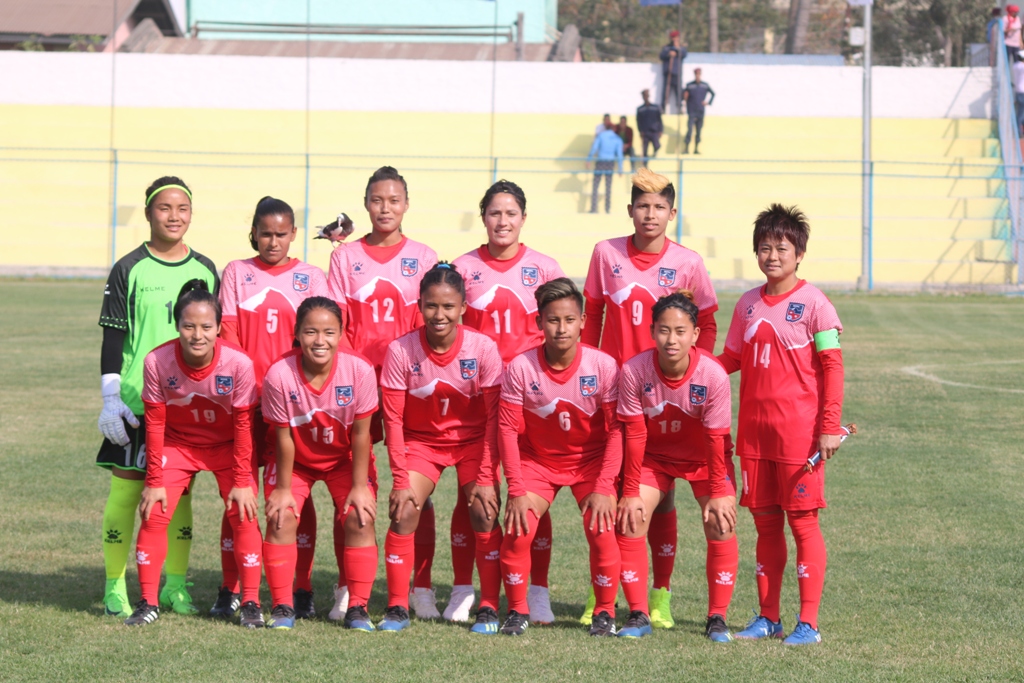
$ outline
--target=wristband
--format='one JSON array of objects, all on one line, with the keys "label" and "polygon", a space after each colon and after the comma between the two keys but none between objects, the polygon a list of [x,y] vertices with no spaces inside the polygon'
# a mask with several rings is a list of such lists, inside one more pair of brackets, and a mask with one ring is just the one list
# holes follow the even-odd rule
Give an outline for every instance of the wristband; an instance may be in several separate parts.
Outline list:
[{"label": "wristband", "polygon": [[115,373],[109,373],[101,375],[101,394],[104,398],[112,396],[120,396],[120,375]]}]

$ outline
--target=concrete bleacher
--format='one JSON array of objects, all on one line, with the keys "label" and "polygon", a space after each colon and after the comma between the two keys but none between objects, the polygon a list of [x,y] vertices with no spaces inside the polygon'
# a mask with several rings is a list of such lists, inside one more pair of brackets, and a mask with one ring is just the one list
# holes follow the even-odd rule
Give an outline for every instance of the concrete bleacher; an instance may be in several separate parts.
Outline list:
[{"label": "concrete bleacher", "polygon": [[[704,255],[711,277],[722,282],[759,279],[750,241],[752,219],[770,202],[799,205],[809,216],[813,233],[802,275],[820,282],[851,285],[860,273],[861,214],[860,121],[848,118],[716,117],[712,106],[708,113],[700,157],[683,156],[681,241]],[[982,119],[876,119],[874,130],[874,281],[880,285],[929,286],[1006,283],[1013,276],[1003,184],[999,177],[998,141],[991,121]],[[123,107],[116,109],[113,146],[117,148],[117,257],[139,244],[148,234],[142,207],[143,191],[153,178],[166,173],[181,175],[195,191],[195,214],[188,242],[220,264],[252,254],[245,238],[255,201],[270,193],[294,205],[301,230],[306,190],[306,118],[303,112]],[[476,205],[495,173],[490,150],[490,116],[477,114],[318,111],[310,114],[309,226],[318,225],[341,210],[352,213],[360,230],[370,226],[360,206],[366,177],[378,166],[389,162],[403,172],[410,184],[411,207],[404,224],[408,236],[430,243],[443,258],[453,258],[485,240]],[[0,126],[20,131],[16,145],[0,150],[0,199],[11,235],[2,265],[109,266],[113,195],[110,111],[101,107],[0,106]],[[594,242],[632,231],[627,215],[628,177],[613,179],[613,215],[589,215],[591,176],[578,158],[586,155],[597,118],[576,115],[497,114],[493,145],[498,175],[523,185],[529,200],[523,241],[557,258],[570,276],[584,277]],[[676,116],[667,116],[663,151],[650,166],[677,181]],[[326,268],[331,248],[321,241],[309,242],[309,260]]]}]

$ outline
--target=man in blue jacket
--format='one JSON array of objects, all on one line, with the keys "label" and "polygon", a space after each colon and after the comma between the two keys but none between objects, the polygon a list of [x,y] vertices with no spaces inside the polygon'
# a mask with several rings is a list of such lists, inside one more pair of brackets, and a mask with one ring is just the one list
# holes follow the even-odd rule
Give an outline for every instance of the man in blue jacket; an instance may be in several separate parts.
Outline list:
[{"label": "man in blue jacket", "polygon": [[[650,92],[647,88],[641,92],[644,103],[636,111],[637,128],[642,140],[643,166],[646,167],[648,159],[654,157],[660,148],[660,138],[664,130],[662,119],[661,108],[650,101]],[[649,146],[653,146],[653,154],[648,155]]]},{"label": "man in blue jacket", "polygon": [[606,213],[611,213],[611,193],[612,175],[617,167],[620,175],[623,171],[623,141],[615,131],[614,126],[609,119],[603,131],[595,137],[585,165],[589,171],[591,161],[596,158],[596,164],[593,179],[591,209],[590,213],[597,213],[598,195],[601,177],[605,177],[605,203]]},{"label": "man in blue jacket", "polygon": [[688,53],[686,46],[681,45],[680,34],[678,30],[673,30],[669,33],[670,43],[663,47],[660,53],[660,59],[662,63],[663,81],[663,88],[661,102],[662,113],[668,113],[668,99],[670,90],[674,91],[673,102],[681,109],[681,78],[683,61]]},{"label": "man in blue jacket", "polygon": [[[694,147],[694,154],[699,154],[705,107],[711,105],[715,96],[713,89],[701,79],[701,69],[694,69],[694,80],[687,83],[683,94],[687,107],[688,119],[687,132],[684,142],[683,154],[687,154],[694,130],[696,130],[696,137]],[[710,100],[704,101],[710,94]]]}]

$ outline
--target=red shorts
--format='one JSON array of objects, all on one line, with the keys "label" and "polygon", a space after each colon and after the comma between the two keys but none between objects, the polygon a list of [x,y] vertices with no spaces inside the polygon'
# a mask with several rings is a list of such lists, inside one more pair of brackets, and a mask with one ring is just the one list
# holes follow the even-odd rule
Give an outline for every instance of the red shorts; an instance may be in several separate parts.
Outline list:
[{"label": "red shorts", "polygon": [[740,457],[742,484],[741,506],[752,508],[780,507],[784,510],[798,511],[819,509],[827,507],[824,490],[825,480],[824,463],[820,463],[807,473],[803,464],[788,464],[766,459],[759,459]]},{"label": "red shorts", "polygon": [[601,456],[587,461],[576,462],[570,467],[554,467],[546,463],[524,457],[520,462],[526,490],[541,496],[550,504],[563,486],[570,486],[577,503],[590,494],[594,492],[603,464]]},{"label": "red shorts", "polygon": [[[341,510],[352,486],[351,462],[346,462],[331,470],[324,472],[309,468],[297,463],[293,464],[291,491],[296,503],[296,511],[300,511],[308,498],[313,484],[317,481],[324,481],[334,502],[336,510]],[[268,463],[264,469],[264,495],[267,500],[276,487],[277,481],[277,470],[276,463]],[[368,485],[376,498],[378,488],[377,476],[374,462],[370,460]]]},{"label": "red shorts", "polygon": [[[215,475],[222,497],[226,496],[234,486],[234,443],[228,443],[212,447],[202,447],[165,444],[163,458],[163,476],[165,488],[179,488],[184,491],[188,486],[193,475],[201,471],[210,471]],[[258,494],[258,489],[255,478],[250,483]]]},{"label": "red shorts", "polygon": [[480,472],[483,452],[483,442],[479,442],[452,446],[433,446],[417,442],[406,442],[407,470],[416,472],[428,478],[436,485],[443,471],[448,467],[456,467],[459,487],[476,481]]},{"label": "red shorts", "polygon": [[[666,494],[675,488],[675,479],[682,479],[689,482],[695,499],[711,496],[711,482],[708,476],[708,468],[706,463],[688,461],[678,462],[670,462],[645,456],[641,471],[641,484],[655,488]],[[735,473],[732,458],[726,458],[726,483],[729,495],[736,496]]]}]

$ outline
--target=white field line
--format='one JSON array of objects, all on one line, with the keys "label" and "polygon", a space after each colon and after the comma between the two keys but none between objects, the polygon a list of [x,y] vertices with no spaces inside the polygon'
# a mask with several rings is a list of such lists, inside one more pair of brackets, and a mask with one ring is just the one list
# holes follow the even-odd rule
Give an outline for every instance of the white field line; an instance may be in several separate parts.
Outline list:
[{"label": "white field line", "polygon": [[1014,389],[994,387],[958,382],[941,378],[927,372],[924,370],[947,367],[957,367],[955,368],[997,365],[1022,364],[1024,360],[1008,360],[1004,361],[994,361],[960,364],[941,364],[906,366],[901,368],[901,372],[916,377],[939,384],[958,387],[977,389],[1001,393],[1024,394],[1024,389]]}]

